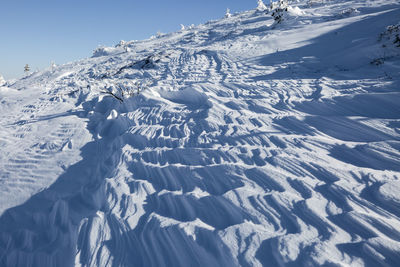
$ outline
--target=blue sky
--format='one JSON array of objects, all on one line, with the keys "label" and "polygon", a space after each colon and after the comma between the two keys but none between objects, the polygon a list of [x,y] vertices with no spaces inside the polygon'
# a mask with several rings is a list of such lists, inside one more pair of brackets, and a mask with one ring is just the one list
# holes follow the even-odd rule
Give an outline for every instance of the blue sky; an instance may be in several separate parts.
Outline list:
[{"label": "blue sky", "polygon": [[57,64],[61,64],[91,56],[93,50],[99,45],[113,46],[121,40],[138,40],[145,39],[155,34],[159,31],[165,33],[180,30],[180,24],[186,25],[203,23],[209,20],[223,17],[227,8],[231,8],[231,13],[256,8],[257,0],[155,0],[151,1],[125,0],[0,0],[0,74],[7,79],[20,77],[23,73],[24,65],[29,64],[32,70],[48,68],[53,60]]}]

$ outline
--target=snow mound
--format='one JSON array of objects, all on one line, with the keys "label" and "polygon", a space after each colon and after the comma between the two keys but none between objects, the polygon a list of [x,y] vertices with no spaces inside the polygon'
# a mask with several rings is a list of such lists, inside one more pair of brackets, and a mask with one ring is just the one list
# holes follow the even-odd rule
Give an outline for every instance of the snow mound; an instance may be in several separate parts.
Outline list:
[{"label": "snow mound", "polygon": [[400,181],[389,181],[380,186],[378,191],[377,192],[377,196],[382,202],[387,204],[393,208],[398,212],[400,212],[400,194],[399,196],[400,188]]},{"label": "snow mound", "polygon": [[288,15],[295,16],[301,16],[305,14],[305,12],[298,7],[297,6],[293,7],[292,6],[288,6],[287,11],[290,14]]},{"label": "snow mound", "polygon": [[108,117],[107,116],[107,120],[115,120],[118,116],[118,112],[114,109],[112,110],[111,111]]},{"label": "snow mound", "polygon": [[0,86],[0,91],[1,93],[6,92],[10,90],[10,88],[4,86]]},{"label": "snow mound", "polygon": [[164,98],[169,100],[175,103],[182,104],[186,105],[186,106],[194,108],[205,107],[211,107],[211,103],[208,99],[207,95],[204,93],[199,91],[192,87],[188,87],[190,88],[184,88],[180,90],[176,91],[160,91],[160,95]]},{"label": "snow mound", "polygon": [[121,46],[118,46],[114,47],[99,47],[94,50],[92,57],[97,57],[108,56],[120,53],[126,52],[124,48]]}]

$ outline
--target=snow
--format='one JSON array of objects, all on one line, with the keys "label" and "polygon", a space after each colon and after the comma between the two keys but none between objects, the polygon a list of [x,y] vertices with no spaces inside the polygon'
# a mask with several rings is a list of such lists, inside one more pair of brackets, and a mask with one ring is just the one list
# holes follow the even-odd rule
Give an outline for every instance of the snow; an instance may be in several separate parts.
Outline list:
[{"label": "snow", "polygon": [[304,15],[304,11],[302,11],[299,7],[295,6],[297,7],[293,7],[289,6],[287,11],[288,11],[289,14],[293,16],[300,16]]},{"label": "snow", "polygon": [[115,120],[118,116],[118,112],[114,109],[112,110],[111,111],[108,117],[106,118],[109,120]]},{"label": "snow", "polygon": [[395,210],[397,212],[399,212],[400,202],[400,194],[399,196],[400,188],[400,181],[388,181],[379,187],[379,188],[376,193],[377,198],[383,203],[389,206]]},{"label": "snow", "polygon": [[232,16],[230,12],[230,11],[229,7],[226,11],[225,18],[230,18]]},{"label": "snow", "polygon": [[9,91],[11,89],[9,88],[4,86],[0,86],[0,93]]},{"label": "snow", "polygon": [[397,1],[290,1],[284,19],[279,24],[268,14],[254,9],[224,18],[141,41],[122,41],[114,47],[102,47],[95,50],[93,57],[32,73],[21,79],[1,84],[0,90],[0,266],[332,266],[397,266],[400,262],[400,49],[396,44],[400,12],[398,0]]}]

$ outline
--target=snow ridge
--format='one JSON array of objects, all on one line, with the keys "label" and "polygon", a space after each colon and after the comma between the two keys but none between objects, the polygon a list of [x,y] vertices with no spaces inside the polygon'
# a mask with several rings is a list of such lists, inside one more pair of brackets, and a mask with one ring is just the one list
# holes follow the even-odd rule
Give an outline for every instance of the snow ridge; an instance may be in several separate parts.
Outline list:
[{"label": "snow ridge", "polygon": [[277,24],[267,11],[252,10],[143,41],[122,42],[115,47],[97,49],[92,57],[36,73],[10,84],[0,92],[0,149],[0,266],[322,266],[397,266],[400,262],[400,199],[398,195],[400,184],[400,54],[394,45],[390,47],[390,56],[381,56],[387,49],[378,38],[383,34],[385,44],[396,37],[386,35],[390,25],[399,25],[400,7],[397,1],[324,1],[325,3],[291,3],[284,20]]}]

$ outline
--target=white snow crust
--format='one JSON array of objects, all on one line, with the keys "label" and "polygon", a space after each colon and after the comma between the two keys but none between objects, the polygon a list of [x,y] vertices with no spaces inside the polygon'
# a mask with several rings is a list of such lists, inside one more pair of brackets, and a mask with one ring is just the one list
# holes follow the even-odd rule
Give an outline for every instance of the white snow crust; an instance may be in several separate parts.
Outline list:
[{"label": "white snow crust", "polygon": [[114,47],[103,47],[95,50],[93,57],[32,73],[22,79],[9,81],[0,87],[0,266],[282,266],[400,266],[400,50],[397,46],[395,25],[400,24],[400,3],[392,0],[315,1],[291,1],[282,22],[275,22],[269,11],[251,10],[196,26],[184,27],[178,32],[159,35],[148,40],[121,42]]}]

